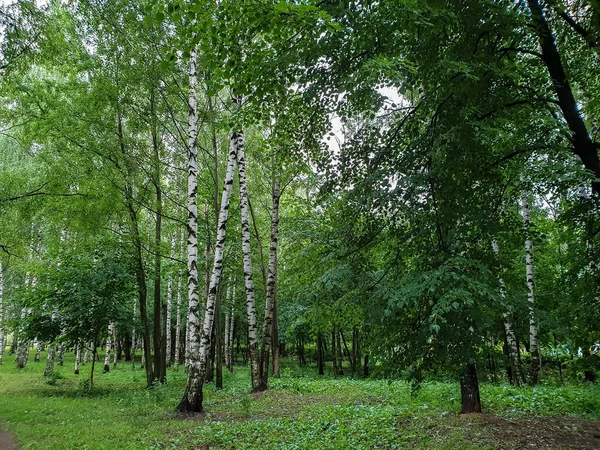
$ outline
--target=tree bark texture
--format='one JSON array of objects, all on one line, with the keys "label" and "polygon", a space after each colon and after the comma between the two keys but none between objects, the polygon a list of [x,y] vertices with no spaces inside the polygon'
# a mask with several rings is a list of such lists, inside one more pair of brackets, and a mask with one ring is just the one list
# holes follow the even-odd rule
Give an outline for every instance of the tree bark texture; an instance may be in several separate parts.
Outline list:
[{"label": "tree bark texture", "polygon": [[[268,386],[269,358],[271,347],[273,348],[274,362],[276,350],[278,355],[278,335],[276,342],[273,338],[273,334],[277,334],[277,325],[274,321],[277,290],[278,238],[279,226],[279,200],[280,196],[279,177],[277,173],[274,172],[272,186],[272,202],[271,225],[270,250],[266,292],[265,313],[263,327],[263,335],[261,357],[261,377],[260,390],[266,390]],[[276,170],[274,161],[272,170]]]},{"label": "tree bark texture", "polygon": [[463,375],[460,377],[461,393],[461,413],[465,414],[470,413],[481,413],[481,404],[478,380],[477,378],[476,367],[474,363],[470,363],[466,365]]},{"label": "tree bark texture", "polygon": [[538,0],[529,0],[527,1],[543,55],[543,61],[546,66],[559,101],[559,105],[571,133],[572,152],[579,157],[586,169],[590,170],[595,176],[596,180],[591,184],[596,195],[600,194],[600,161],[598,155],[598,146],[591,138],[584,120],[581,115],[567,75],[557,48],[556,41],[547,21],[542,8]]},{"label": "tree bark texture", "polygon": [[261,391],[261,382],[260,365],[258,349],[257,320],[255,306],[254,286],[252,269],[250,235],[251,236],[249,220],[248,197],[246,178],[246,170],[243,133],[240,131],[233,133],[237,135],[237,157],[240,193],[240,202],[242,229],[242,251],[246,297],[246,309],[248,324],[248,351],[250,359],[251,369],[252,391],[255,392]]},{"label": "tree bark texture", "polygon": [[534,294],[535,290],[533,270],[533,242],[531,238],[530,227],[530,209],[528,196],[527,192],[523,192],[521,198],[522,211],[524,224],[525,238],[526,262],[526,273],[528,290],[529,312],[530,337],[529,344],[529,349],[531,356],[531,362],[530,383],[535,386],[538,381],[541,364],[537,336],[538,332],[537,327],[537,323],[535,311],[535,298]]},{"label": "tree bark texture", "polygon": [[[507,353],[510,366],[510,372],[511,376],[509,381],[513,384],[520,386],[522,383],[523,377],[522,370],[519,358],[519,351],[517,342],[509,311],[504,311],[503,316],[507,347]],[[506,302],[507,296],[506,286],[502,277],[499,277],[500,293],[502,299]],[[497,258],[499,255],[499,247],[496,239],[492,239],[492,244],[493,252]]]}]

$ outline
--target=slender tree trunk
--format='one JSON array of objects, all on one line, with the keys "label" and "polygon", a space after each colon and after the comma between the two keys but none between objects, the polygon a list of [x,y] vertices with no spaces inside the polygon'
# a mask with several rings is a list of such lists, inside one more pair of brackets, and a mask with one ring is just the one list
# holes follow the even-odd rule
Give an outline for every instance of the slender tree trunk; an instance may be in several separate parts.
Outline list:
[{"label": "slender tree trunk", "polygon": [[229,281],[226,291],[226,300],[225,305],[226,311],[225,315],[224,338],[224,351],[225,365],[229,370],[230,364],[230,322],[231,316],[230,312],[231,292],[231,285]]},{"label": "slender tree trunk", "polygon": [[[124,185],[125,200],[125,204],[130,218],[131,234],[135,250],[135,266],[140,314],[140,319],[143,331],[142,334],[143,352],[142,359],[146,374],[146,381],[147,387],[152,386],[154,379],[154,373],[151,361],[151,355],[148,350],[150,347],[150,328],[147,310],[147,289],[146,276],[142,251],[142,246],[138,220],[133,193],[133,189],[130,183],[131,175],[130,170],[127,168],[125,187]],[[121,151],[124,157],[127,157],[125,147],[122,124],[120,113],[118,113],[118,134],[120,143]]]},{"label": "slender tree trunk", "polygon": [[[216,318],[213,324],[213,328],[211,332],[210,348],[209,350],[208,357],[207,372],[205,382],[210,383],[214,382],[215,357],[216,334],[215,332],[216,322]],[[215,317],[217,317],[216,314],[218,308],[219,296],[218,294],[215,303]]]},{"label": "slender tree trunk", "polygon": [[[133,325],[131,329],[131,357],[132,369],[136,368],[135,367],[136,350],[138,345],[136,333],[136,327],[135,325],[137,313],[137,309],[135,299],[133,302],[133,313],[132,315]],[[87,354],[87,349],[86,352]]]},{"label": "slender tree trunk", "polygon": [[190,69],[190,84],[193,88],[190,93],[190,104],[188,118],[188,134],[190,142],[190,157],[188,185],[188,208],[195,214],[189,213],[188,232],[190,236],[188,240],[188,264],[193,261],[192,270],[188,270],[193,276],[188,275],[189,297],[189,316],[192,316],[188,323],[193,329],[190,330],[190,347],[194,347],[189,353],[191,357],[186,390],[177,410],[183,412],[201,412],[203,400],[203,385],[206,374],[207,364],[207,355],[210,344],[210,335],[214,319],[214,304],[221,280],[223,263],[223,252],[225,243],[229,204],[235,165],[235,159],[237,152],[237,137],[235,132],[232,136],[218,223],[212,272],[202,328],[202,333],[200,337],[200,312],[198,296],[197,245],[197,210],[196,201],[197,147],[196,143],[197,131],[197,118],[195,94],[195,88],[197,83],[196,66],[196,51],[192,50]]},{"label": "slender tree trunk", "polygon": [[333,369],[333,374],[336,378],[339,374],[339,372],[337,356],[337,349],[336,340],[337,342],[336,333],[336,329],[334,324],[331,334],[332,339],[331,348],[332,363]]},{"label": "slender tree trunk", "polygon": [[229,363],[228,367],[229,371],[233,373],[234,357],[234,344],[235,322],[235,284],[232,289],[232,300],[230,324],[229,335],[230,346],[229,351],[230,352],[229,359]]},{"label": "slender tree trunk", "polygon": [[59,366],[63,366],[64,362],[65,343],[61,343],[59,345],[58,343],[57,362],[57,363]]},{"label": "slender tree trunk", "polygon": [[477,378],[476,367],[474,363],[470,363],[466,365],[465,370],[460,379],[461,391],[461,401],[462,407],[461,411],[463,414],[470,413],[481,413],[481,405],[478,380]]},{"label": "slender tree trunk", "polygon": [[[29,345],[29,341],[22,338],[18,340],[18,344],[17,348],[16,355],[17,368],[21,369],[25,367],[27,363],[28,357]],[[26,316],[27,312],[26,308],[22,308],[21,313],[21,321],[23,322]]]},{"label": "slender tree trunk", "polygon": [[214,364],[215,374],[215,386],[217,390],[223,389],[223,374],[222,370],[223,356],[223,342],[221,318],[221,296],[220,293],[217,297],[215,305],[215,320],[214,324],[215,338]]},{"label": "slender tree trunk", "polygon": [[112,358],[113,356],[113,367],[117,367],[117,362],[121,357],[121,345],[119,340],[117,337],[117,331],[116,326],[117,325],[113,326],[113,346],[114,348]]},{"label": "slender tree trunk", "polygon": [[[506,342],[508,346],[507,352],[510,365],[511,383],[520,387],[523,376],[519,358],[519,351],[511,319],[510,318],[510,313],[507,311],[503,313]],[[499,277],[500,291],[501,298],[506,301],[507,297],[506,286],[502,277]],[[492,239],[492,246],[495,256],[499,257],[499,247],[496,239]]]},{"label": "slender tree trunk", "polygon": [[178,367],[180,362],[181,342],[181,314],[182,298],[181,293],[182,275],[182,271],[180,268],[178,272],[177,297],[177,307],[176,324],[175,347],[174,363],[175,367]]},{"label": "slender tree trunk", "polygon": [[42,345],[40,341],[36,338],[35,340],[34,338],[34,347],[36,350],[36,352],[34,358],[34,362],[40,362],[41,353]]},{"label": "slender tree trunk", "polygon": [[526,272],[528,289],[530,336],[529,344],[531,357],[531,363],[530,384],[537,385],[541,364],[537,338],[537,324],[535,312],[533,265],[533,244],[530,233],[530,211],[528,197],[527,193],[523,192],[521,199],[523,219],[524,223],[525,235],[526,263]]},{"label": "slender tree trunk", "polygon": [[[171,356],[172,344],[171,340],[172,318],[171,311],[172,313],[172,304],[173,282],[173,275],[171,270],[169,274],[167,294],[167,304],[165,333],[166,345],[166,367],[170,366],[172,361]],[[170,257],[173,261],[175,254],[175,235],[173,235],[172,238],[171,252]]]},{"label": "slender tree trunk", "polygon": [[342,343],[349,361],[351,366],[351,375],[353,376],[355,372],[355,362],[353,356],[350,351],[347,344],[344,334],[342,329],[340,327],[340,333],[341,343]]},{"label": "slender tree trunk", "polygon": [[[596,179],[600,179],[600,161],[598,155],[598,147],[591,138],[585,123],[581,115],[568,78],[565,72],[561,58],[558,51],[555,38],[546,19],[542,8],[538,0],[527,0],[531,15],[540,44],[544,62],[557,95],[564,118],[571,132],[572,151],[580,158],[584,166],[594,174]],[[594,181],[591,186],[596,195],[600,194],[600,181]]]},{"label": "slender tree trunk", "polygon": [[44,373],[44,376],[48,376],[53,372],[55,355],[56,351],[56,344],[52,343],[48,345],[48,351],[46,365]]},{"label": "slender tree trunk", "polygon": [[255,392],[261,391],[261,383],[260,364],[258,352],[257,320],[255,307],[254,292],[254,286],[252,270],[250,236],[250,230],[248,204],[248,197],[246,179],[246,171],[243,134],[240,130],[238,133],[237,157],[240,193],[240,205],[242,220],[242,250],[246,296],[246,306],[248,325],[248,350],[251,366],[252,391]]},{"label": "slender tree trunk", "polygon": [[152,89],[150,102],[152,121],[152,130],[151,130],[155,164],[154,175],[154,182],[156,197],[155,255],[154,272],[153,342],[154,346],[154,367],[155,377],[161,383],[166,383],[166,304],[163,304],[161,293],[161,265],[162,257],[161,253],[162,239],[162,210],[163,206],[162,197],[162,191],[160,171],[160,146],[156,123],[154,91]]},{"label": "slender tree trunk", "polygon": [[278,297],[276,290],[273,299],[273,304],[272,343],[273,354],[272,369],[272,376],[275,378],[280,378],[280,362],[282,354],[280,348],[279,336],[278,321]]},{"label": "slender tree trunk", "polygon": [[337,365],[338,375],[344,375],[343,367],[342,342],[340,337],[340,333],[339,328],[334,326],[335,334],[333,337],[336,342],[336,346],[335,357],[337,361]]},{"label": "slender tree trunk", "polygon": [[[211,331],[210,346],[208,356],[207,372],[205,382],[214,382],[214,369],[215,347],[215,323],[213,320],[213,327]],[[207,240],[205,248],[205,272],[203,292],[203,297],[202,297],[204,304],[206,304],[209,289],[211,264],[210,265],[211,247],[211,243]],[[215,299],[215,313],[220,297],[220,288]],[[209,210],[208,205],[205,204],[205,215],[208,219]]]},{"label": "slender tree trunk", "polygon": [[369,376],[369,355],[368,353],[364,355],[363,374],[364,378],[370,377]]},{"label": "slender tree trunk", "polygon": [[103,374],[104,373],[108,373],[110,370],[110,355],[112,344],[112,338],[114,325],[111,323],[108,328],[108,334],[106,340],[106,345]]},{"label": "slender tree trunk", "polygon": [[74,374],[79,374],[79,369],[81,358],[81,344],[77,344],[76,351],[76,358],[75,363]]},{"label": "slender tree trunk", "polygon": [[361,359],[361,355],[359,333],[359,329],[355,326],[353,329],[353,356],[356,373],[358,377],[360,367]]},{"label": "slender tree trunk", "polygon": [[89,385],[89,390],[87,391],[92,392],[94,377],[95,363],[97,355],[97,344],[95,340],[92,345],[92,362],[90,374]]},{"label": "slender tree trunk", "polygon": [[197,176],[198,172],[197,159],[198,116],[196,95],[197,81],[197,51],[194,47],[190,54],[189,79],[188,116],[188,189],[187,193],[188,215],[187,265],[188,285],[188,298],[189,302],[187,324],[186,363],[188,370],[188,378],[185,393],[177,408],[181,412],[202,412],[204,374],[202,368],[202,355],[200,355],[200,303],[198,293],[198,241],[197,237],[198,223],[197,190]]},{"label": "slender tree trunk", "polygon": [[321,331],[317,332],[317,361],[318,375],[324,375],[324,359],[323,342]]},{"label": "slender tree trunk", "polygon": [[274,361],[275,363],[275,354],[277,351],[277,360],[279,359],[278,336],[275,342],[272,335],[277,334],[277,325],[274,321],[277,292],[277,260],[279,221],[279,202],[280,196],[279,177],[275,165],[275,158],[273,155],[272,159],[273,163],[272,201],[273,207],[271,215],[271,226],[270,253],[267,282],[265,310],[265,314],[263,326],[263,336],[261,358],[261,377],[260,390],[266,390],[268,386],[269,356],[271,347],[273,347]]}]

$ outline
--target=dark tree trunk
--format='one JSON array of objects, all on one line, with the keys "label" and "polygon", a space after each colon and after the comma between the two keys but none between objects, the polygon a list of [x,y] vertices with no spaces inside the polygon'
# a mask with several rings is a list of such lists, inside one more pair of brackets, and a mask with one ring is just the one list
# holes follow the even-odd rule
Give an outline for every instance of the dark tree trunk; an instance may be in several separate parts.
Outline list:
[{"label": "dark tree trunk", "polygon": [[334,327],[335,333],[333,337],[335,342],[336,351],[335,352],[335,357],[337,361],[338,375],[344,375],[343,366],[342,343],[340,337],[340,330],[338,327]]},{"label": "dark tree trunk", "polygon": [[[555,38],[549,26],[538,0],[529,0],[527,1],[539,40],[544,62],[546,66],[559,101],[563,116],[571,132],[572,151],[579,157],[586,169],[590,170],[596,178],[600,178],[600,161],[598,155],[598,147],[592,140],[585,123],[581,115],[557,48]],[[594,181],[591,186],[596,194],[600,194],[600,181]]]},{"label": "dark tree trunk", "polygon": [[123,336],[123,351],[124,353],[125,361],[131,361],[132,357],[131,353],[132,347],[131,335],[128,333]]},{"label": "dark tree trunk", "polygon": [[117,339],[116,342],[116,357],[117,361],[118,361],[122,360],[123,352],[123,350],[122,339]]},{"label": "dark tree trunk", "polygon": [[506,375],[508,380],[513,386],[515,383],[512,364],[509,351],[509,345],[507,340],[506,331],[505,331],[503,336],[504,338],[503,352],[505,363]]},{"label": "dark tree trunk", "polygon": [[155,253],[154,292],[154,363],[155,377],[162,383],[166,383],[166,322],[167,304],[162,302],[161,293],[161,269],[162,219],[162,191],[160,177],[160,146],[157,128],[157,120],[155,112],[155,101],[154,92],[152,89],[150,103],[152,122],[152,141],[155,163],[154,181],[156,197]]},{"label": "dark tree trunk", "polygon": [[[205,381],[210,383],[214,381],[215,356],[215,352],[216,342],[215,335],[216,319],[213,323],[211,334],[210,348],[209,350],[207,370]],[[217,296],[217,302],[218,300],[218,294]]]},{"label": "dark tree trunk", "polygon": [[355,361],[352,354],[350,353],[344,334],[342,329],[340,327],[340,334],[343,346],[351,366],[351,374],[354,375],[355,371]]},{"label": "dark tree trunk", "polygon": [[339,375],[339,370],[337,362],[337,357],[336,340],[337,342],[336,336],[335,325],[331,332],[332,340],[331,348],[332,358],[333,373],[334,377]]},{"label": "dark tree trunk", "polygon": [[275,379],[280,377],[280,358],[285,355],[285,342],[279,342],[278,317],[278,306],[277,295],[275,295],[273,301],[272,343],[273,354],[272,369],[272,375]]},{"label": "dark tree trunk", "polygon": [[363,371],[363,375],[366,379],[369,375],[369,355],[367,354],[366,353],[364,357]]},{"label": "dark tree trunk", "polygon": [[[147,305],[147,287],[141,240],[139,229],[139,225],[132,186],[130,184],[130,180],[132,176],[132,168],[126,163],[125,174],[125,184],[124,188],[126,205],[130,219],[131,229],[131,234],[135,249],[135,265],[139,304],[140,318],[143,330],[142,334],[144,347],[145,351],[144,356],[144,366],[146,374],[147,387],[151,386],[154,380],[154,373],[151,362],[150,347],[150,326],[148,318]],[[120,113],[118,111],[118,134],[121,152],[127,161],[128,157],[126,150]]]},{"label": "dark tree trunk", "polygon": [[322,337],[321,332],[317,332],[317,359],[318,375],[324,375],[324,356],[323,341]]},{"label": "dark tree trunk", "polygon": [[92,355],[92,363],[91,367],[89,383],[88,390],[90,392],[92,391],[93,385],[94,374],[95,364],[97,353],[97,346],[95,340],[93,344]]},{"label": "dark tree trunk", "polygon": [[474,363],[470,363],[466,365],[463,375],[460,377],[461,393],[461,402],[462,406],[461,413],[465,414],[470,413],[481,413],[481,405],[478,380],[477,378],[476,367]]},{"label": "dark tree trunk", "polygon": [[305,352],[304,340],[302,336],[297,337],[297,351],[298,359],[300,366],[304,366],[306,365]]},{"label": "dark tree trunk", "polygon": [[358,327],[353,327],[353,353],[354,367],[356,376],[358,376],[359,370],[360,370],[361,354],[360,348],[359,331]]}]

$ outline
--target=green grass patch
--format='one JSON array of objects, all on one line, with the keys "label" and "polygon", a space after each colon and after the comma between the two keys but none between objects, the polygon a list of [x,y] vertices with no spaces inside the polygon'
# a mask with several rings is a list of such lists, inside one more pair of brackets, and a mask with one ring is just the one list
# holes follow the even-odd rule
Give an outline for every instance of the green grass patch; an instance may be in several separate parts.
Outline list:
[{"label": "green grass patch", "polygon": [[[458,414],[460,407],[459,384],[446,382],[427,382],[415,393],[405,381],[363,380],[346,378],[316,377],[314,368],[285,368],[281,379],[271,380],[269,392],[251,396],[248,369],[236,366],[234,374],[224,373],[224,390],[216,391],[211,383],[205,387],[205,415],[181,416],[173,412],[184,390],[186,375],[183,370],[169,369],[167,385],[145,390],[145,372],[138,366],[133,370],[130,363],[121,362],[107,374],[102,374],[102,364],[96,364],[95,387],[91,393],[86,389],[91,365],[82,366],[79,375],[73,375],[74,356],[67,353],[64,366],[56,367],[54,377],[43,377],[45,362],[33,363],[33,353],[25,369],[17,370],[12,357],[5,355],[4,365],[0,367],[0,419],[15,435],[23,449],[176,449],[180,448],[351,449],[453,448],[462,450],[496,448],[485,442],[472,437],[471,429]],[[571,416],[600,419],[600,388],[590,385],[546,386],[519,389],[508,385],[483,384],[481,388],[484,410],[510,418],[516,415]]]}]

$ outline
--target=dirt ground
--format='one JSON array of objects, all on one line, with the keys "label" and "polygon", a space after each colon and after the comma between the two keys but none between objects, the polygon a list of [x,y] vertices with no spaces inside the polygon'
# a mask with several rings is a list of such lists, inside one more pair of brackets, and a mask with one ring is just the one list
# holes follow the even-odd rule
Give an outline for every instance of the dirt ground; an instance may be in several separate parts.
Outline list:
[{"label": "dirt ground", "polygon": [[465,430],[465,436],[473,442],[492,446],[499,450],[513,450],[534,449],[547,450],[551,449],[594,450],[600,450],[600,422],[592,422],[577,418],[561,417],[538,417],[532,416],[509,419],[487,414],[461,416],[460,420]]},{"label": "dirt ground", "polygon": [[18,450],[19,448],[16,443],[15,438],[7,431],[6,431],[4,426],[0,422],[0,450]]}]

